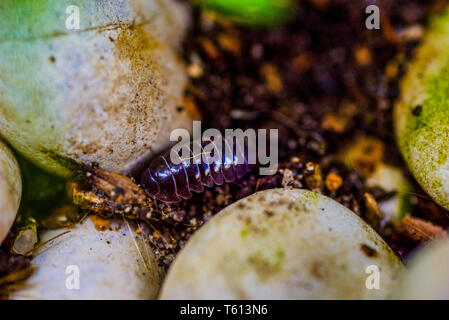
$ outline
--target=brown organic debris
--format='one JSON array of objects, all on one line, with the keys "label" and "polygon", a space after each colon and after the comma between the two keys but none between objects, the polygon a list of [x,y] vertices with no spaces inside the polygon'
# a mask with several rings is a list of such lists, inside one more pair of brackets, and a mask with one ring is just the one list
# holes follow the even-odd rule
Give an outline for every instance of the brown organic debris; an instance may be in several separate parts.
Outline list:
[{"label": "brown organic debris", "polygon": [[444,229],[429,222],[425,220],[415,217],[405,216],[398,227],[398,231],[404,236],[414,241],[418,242],[427,241],[431,241],[447,237],[447,234]]},{"label": "brown organic debris", "polygon": [[275,65],[269,63],[265,63],[261,68],[261,72],[260,70],[262,76],[265,80],[268,90],[273,93],[277,93],[281,91],[283,87],[283,84],[282,79]]},{"label": "brown organic debris", "polygon": [[95,229],[98,231],[105,231],[109,229],[110,227],[110,220],[106,219],[103,218],[97,215],[91,215],[90,218],[94,224]]},{"label": "brown organic debris", "polygon": [[399,73],[399,65],[397,61],[393,61],[389,63],[388,63],[385,69],[385,74],[388,79],[393,79],[397,77]]},{"label": "brown organic debris", "polygon": [[367,176],[374,171],[378,164],[383,161],[385,147],[382,141],[378,139],[371,137],[367,137],[361,136],[347,146],[347,147],[342,153],[342,157],[344,162],[351,168],[360,172],[363,176]]},{"label": "brown organic debris", "polygon": [[239,53],[241,49],[241,46],[240,39],[235,35],[227,33],[223,33],[219,35],[218,35],[217,39],[220,46],[222,48],[227,51],[229,51],[233,53]]},{"label": "brown organic debris", "polygon": [[302,53],[292,59],[292,63],[293,67],[298,73],[302,73],[307,71],[312,68],[315,62],[315,58],[314,58],[313,54],[307,53]]},{"label": "brown organic debris", "polygon": [[328,114],[323,118],[322,123],[322,129],[332,131],[336,133],[343,133],[347,127],[349,118],[341,115],[335,114]]},{"label": "brown organic debris", "polygon": [[376,200],[373,195],[369,193],[365,193],[363,196],[365,211],[364,217],[367,223],[373,227],[374,229],[378,230],[380,226],[380,223],[384,216],[383,215]]},{"label": "brown organic debris", "polygon": [[195,101],[192,96],[188,95],[186,95],[183,100],[183,106],[186,110],[189,115],[194,119],[199,119],[201,118],[199,109],[195,102]]},{"label": "brown organic debris", "polygon": [[326,176],[325,180],[325,184],[327,189],[331,192],[336,192],[341,186],[343,182],[342,178],[337,174],[332,172],[331,172]]},{"label": "brown organic debris", "polygon": [[151,199],[147,197],[145,193],[132,179],[116,173],[109,172],[99,168],[94,165],[84,166],[82,171],[77,178],[77,182],[73,183],[73,195],[74,203],[85,209],[101,215],[109,217],[115,214],[120,214],[132,219],[138,218],[142,219],[146,219],[150,217],[152,212],[151,203]]},{"label": "brown organic debris", "polygon": [[203,49],[210,59],[214,60],[218,59],[221,55],[214,43],[210,40],[202,37],[203,38],[199,38],[199,41]]},{"label": "brown organic debris", "polygon": [[354,51],[354,56],[358,65],[364,67],[370,65],[372,62],[372,55],[370,50],[369,47],[365,46],[359,46],[361,47],[357,47]]},{"label": "brown organic debris", "polygon": [[305,180],[307,187],[315,191],[319,191],[322,185],[323,180],[320,166],[317,164],[310,162],[308,162],[307,164],[306,162]]}]

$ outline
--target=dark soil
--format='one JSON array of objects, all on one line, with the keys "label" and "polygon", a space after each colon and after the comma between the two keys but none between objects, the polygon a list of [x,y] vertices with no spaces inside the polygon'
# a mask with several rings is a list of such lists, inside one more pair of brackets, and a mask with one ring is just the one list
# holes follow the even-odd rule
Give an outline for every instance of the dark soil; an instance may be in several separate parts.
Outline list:
[{"label": "dark soil", "polygon": [[[142,229],[143,234],[147,234],[162,265],[167,268],[192,234],[215,214],[232,203],[257,191],[286,186],[313,190],[329,196],[352,210],[374,227],[402,259],[426,238],[407,233],[407,227],[383,222],[377,214],[377,204],[396,195],[377,188],[368,188],[364,178],[364,170],[369,170],[376,161],[393,165],[407,170],[395,143],[392,116],[393,104],[400,94],[399,83],[420,41],[430,15],[441,10],[448,0],[369,1],[339,0],[300,0],[296,17],[283,27],[267,29],[253,29],[235,26],[212,19],[195,8],[192,12],[193,24],[184,43],[183,54],[191,79],[183,108],[201,114],[203,130],[207,128],[279,129],[279,169],[273,176],[259,176],[255,170],[236,183],[213,187],[176,205],[155,202],[153,216]],[[426,237],[449,227],[449,214],[429,198],[416,182],[410,172],[405,172],[412,184],[410,216],[420,218],[407,223],[417,228],[426,227]],[[25,277],[30,259],[9,254],[9,243],[5,240],[0,251],[0,280],[11,281]],[[343,148],[359,137],[368,137],[373,144],[365,150],[365,167],[356,169],[345,166],[339,156]],[[370,4],[378,4],[382,17],[380,30],[365,29],[365,7]],[[39,207],[43,206],[42,199],[36,198],[33,203]]]},{"label": "dark soil", "polygon": [[[382,162],[406,168],[395,143],[392,122],[393,103],[400,93],[398,83],[421,38],[419,31],[424,29],[429,15],[441,9],[446,1],[355,1],[351,0],[317,1],[299,1],[299,9],[295,18],[284,27],[266,30],[237,27],[214,21],[197,11],[193,12],[193,26],[184,44],[184,57],[191,76],[191,84],[186,93],[189,108],[198,110],[202,116],[202,128],[277,128],[279,132],[279,171],[273,176],[258,176],[256,171],[236,183],[211,188],[177,205],[156,204],[155,220],[151,221],[151,226],[160,231],[154,231],[151,240],[158,248],[162,261],[167,267],[192,233],[213,215],[228,205],[259,190],[285,186],[313,189],[333,198],[349,208],[373,225],[401,258],[418,244],[399,233],[394,226],[370,219],[367,212],[366,192],[378,201],[394,196],[378,189],[372,190],[367,188],[360,172],[348,168],[337,159],[337,153],[354,138],[364,136],[376,138],[382,146]],[[414,190],[412,216],[420,217],[444,228],[449,226],[448,214],[425,195],[408,171]],[[365,29],[365,7],[373,3],[380,5],[382,17],[380,30]],[[342,179],[342,187],[331,191],[324,182],[330,172]]]}]

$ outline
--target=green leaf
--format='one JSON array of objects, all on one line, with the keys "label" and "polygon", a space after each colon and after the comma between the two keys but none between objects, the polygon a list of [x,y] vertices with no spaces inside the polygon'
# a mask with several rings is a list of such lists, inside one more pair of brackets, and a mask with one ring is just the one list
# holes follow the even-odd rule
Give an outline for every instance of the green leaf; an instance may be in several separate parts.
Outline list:
[{"label": "green leaf", "polygon": [[197,3],[201,5],[204,10],[213,12],[225,19],[234,23],[248,26],[261,27],[269,27],[282,25],[290,19],[294,14],[296,10],[296,4],[291,0],[197,0]]}]

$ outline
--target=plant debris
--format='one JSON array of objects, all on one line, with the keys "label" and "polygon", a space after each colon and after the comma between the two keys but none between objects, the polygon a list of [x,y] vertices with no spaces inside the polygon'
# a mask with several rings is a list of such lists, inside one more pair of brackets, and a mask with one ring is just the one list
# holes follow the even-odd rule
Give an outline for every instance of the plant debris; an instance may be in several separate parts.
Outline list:
[{"label": "plant debris", "polygon": [[5,250],[0,249],[0,299],[7,297],[8,288],[9,286],[26,278],[34,271],[30,266],[30,258],[22,256],[15,256],[8,254]]},{"label": "plant debris", "polygon": [[111,217],[115,214],[119,214],[131,219],[148,219],[151,215],[151,201],[140,187],[130,178],[101,169],[95,164],[82,167],[73,185],[73,199],[74,203],[85,209],[89,210],[105,217]]},{"label": "plant debris", "polygon": [[417,242],[435,240],[441,239],[447,237],[447,233],[442,228],[422,219],[406,216],[402,221],[398,228],[398,232],[403,234],[406,237],[413,241]]}]

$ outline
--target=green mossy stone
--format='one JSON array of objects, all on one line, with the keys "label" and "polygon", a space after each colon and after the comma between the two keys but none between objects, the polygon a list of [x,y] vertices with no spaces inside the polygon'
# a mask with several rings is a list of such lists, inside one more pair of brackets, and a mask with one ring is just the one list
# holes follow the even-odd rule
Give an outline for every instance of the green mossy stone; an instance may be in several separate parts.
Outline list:
[{"label": "green mossy stone", "polygon": [[436,201],[445,208],[449,209],[449,10],[445,14],[433,18],[426,36],[414,59],[409,66],[409,70],[401,85],[401,96],[395,105],[394,114],[395,130],[399,147],[411,171],[424,190]]},{"label": "green mossy stone", "polygon": [[[70,175],[72,162],[84,163],[95,162],[107,170],[125,173],[137,164],[168,145],[170,132],[176,128],[191,128],[191,117],[184,111],[179,113],[176,108],[181,105],[187,77],[176,51],[188,23],[185,7],[170,0],[130,0],[108,1],[82,0],[1,0],[0,8],[0,133],[14,148],[40,166],[59,175]],[[65,10],[71,4],[80,8],[80,30],[67,30],[65,21],[69,16]]]}]

